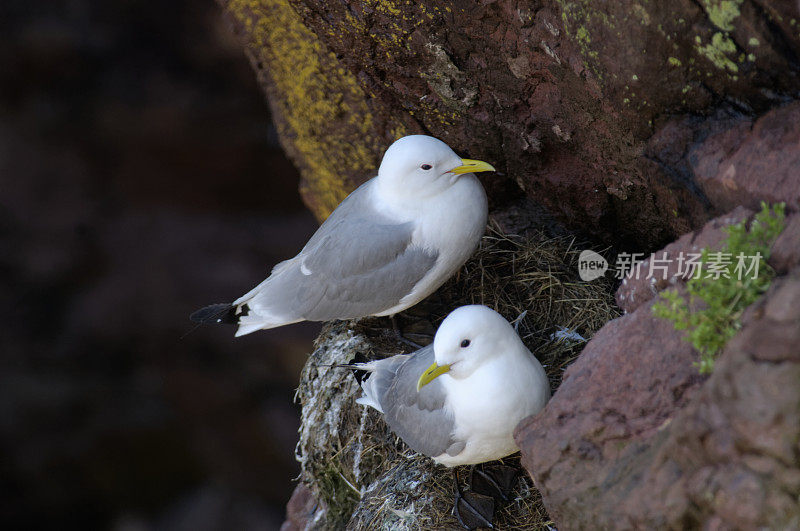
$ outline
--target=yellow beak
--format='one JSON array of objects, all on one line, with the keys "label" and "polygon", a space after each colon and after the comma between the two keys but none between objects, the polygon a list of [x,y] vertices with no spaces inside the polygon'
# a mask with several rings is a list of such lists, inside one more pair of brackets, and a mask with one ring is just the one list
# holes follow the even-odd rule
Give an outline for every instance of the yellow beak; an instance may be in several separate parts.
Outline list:
[{"label": "yellow beak", "polygon": [[445,365],[439,366],[435,361],[420,377],[417,383],[417,389],[418,393],[421,388],[429,383],[439,376],[450,371],[450,365]]},{"label": "yellow beak", "polygon": [[486,171],[496,171],[493,166],[483,161],[467,159],[461,159],[462,165],[450,170],[451,173],[458,174],[474,173]]}]

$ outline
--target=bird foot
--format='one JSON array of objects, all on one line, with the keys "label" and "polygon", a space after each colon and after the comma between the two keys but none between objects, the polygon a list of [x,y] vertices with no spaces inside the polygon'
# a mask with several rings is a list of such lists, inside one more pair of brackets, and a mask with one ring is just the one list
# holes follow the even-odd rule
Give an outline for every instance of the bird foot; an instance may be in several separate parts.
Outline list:
[{"label": "bird foot", "polygon": [[395,339],[404,344],[410,346],[415,349],[419,349],[423,348],[421,345],[404,337],[398,324],[396,318],[393,314],[390,318],[392,326],[394,333]]},{"label": "bird foot", "polygon": [[466,529],[476,529],[480,527],[494,528],[492,522],[496,506],[509,501],[513,487],[519,473],[519,469],[498,463],[473,465],[470,469],[468,488],[465,492],[460,489],[457,473],[454,469],[455,495],[455,503],[454,512],[461,525]]},{"label": "bird foot", "polygon": [[455,499],[453,512],[464,529],[474,530],[483,527],[494,528],[492,521],[494,516],[495,506],[495,500],[490,496],[484,495],[470,490],[462,491],[459,484],[458,473],[454,468],[454,487]]},{"label": "bird foot", "polygon": [[506,502],[510,501],[510,496],[519,473],[519,469],[498,463],[487,463],[472,467],[470,478],[470,489],[479,493],[490,496],[496,500]]}]

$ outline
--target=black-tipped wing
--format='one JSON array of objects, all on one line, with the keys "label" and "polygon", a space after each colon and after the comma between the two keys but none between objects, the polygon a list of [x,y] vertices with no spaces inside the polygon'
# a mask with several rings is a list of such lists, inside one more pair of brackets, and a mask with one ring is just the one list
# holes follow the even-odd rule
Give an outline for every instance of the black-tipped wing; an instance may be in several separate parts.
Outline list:
[{"label": "black-tipped wing", "polygon": [[197,310],[190,315],[190,320],[200,324],[214,324],[218,323],[237,324],[239,316],[236,311],[236,307],[228,303],[219,303],[210,305]]},{"label": "black-tipped wing", "polygon": [[303,319],[319,321],[360,317],[382,313],[397,305],[435,265],[439,253],[412,245],[415,226],[414,222],[396,223],[372,205],[370,189],[374,181],[369,181],[351,194],[331,215],[312,237],[298,256],[277,266],[269,278],[234,304],[248,303],[254,321],[260,316],[278,316],[287,322]]}]

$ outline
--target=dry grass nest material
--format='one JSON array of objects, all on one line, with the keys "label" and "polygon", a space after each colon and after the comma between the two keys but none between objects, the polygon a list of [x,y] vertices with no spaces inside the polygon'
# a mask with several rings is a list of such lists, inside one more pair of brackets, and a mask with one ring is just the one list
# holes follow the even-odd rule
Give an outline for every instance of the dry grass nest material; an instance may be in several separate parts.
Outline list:
[{"label": "dry grass nest material", "polygon": [[[390,431],[377,412],[354,403],[361,392],[350,370],[329,366],[359,359],[382,358],[409,350],[394,339],[388,319],[369,318],[358,321],[328,323],[315,344],[315,350],[303,370],[297,396],[302,406],[302,421],[297,451],[302,470],[301,476],[319,502],[312,518],[316,529],[451,529],[460,527],[453,513],[452,471],[411,450]],[[400,316],[400,323],[406,336],[421,342],[429,342],[438,324],[452,309],[465,304],[483,304],[493,308],[511,321],[519,318],[519,335],[548,371],[553,391],[560,383],[565,368],[574,360],[586,342],[576,337],[559,339],[555,333],[567,330],[588,339],[608,321],[619,314],[612,296],[612,283],[604,279],[583,283],[577,276],[577,257],[582,249],[572,237],[550,237],[540,232],[529,232],[525,237],[502,235],[495,227],[484,237],[478,251],[462,270],[433,296]],[[522,468],[510,503],[497,509],[494,522],[497,529],[537,529],[550,522],[540,497]],[[519,467],[519,456],[505,459],[506,464]],[[466,480],[466,466],[459,475]]]}]

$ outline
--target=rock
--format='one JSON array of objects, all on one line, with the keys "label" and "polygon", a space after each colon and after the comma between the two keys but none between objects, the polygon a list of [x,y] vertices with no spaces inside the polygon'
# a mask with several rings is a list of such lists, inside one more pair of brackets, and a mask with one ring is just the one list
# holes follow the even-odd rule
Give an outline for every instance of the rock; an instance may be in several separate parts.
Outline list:
[{"label": "rock", "polygon": [[723,229],[750,217],[754,212],[743,207],[738,207],[725,215],[711,220],[700,229],[683,235],[676,241],[649,256],[623,280],[615,295],[617,303],[624,312],[629,313],[650,300],[660,291],[690,278],[686,275],[687,266],[685,262],[679,261],[679,256],[688,259],[691,253],[698,254],[704,248],[715,248],[725,239],[726,235]]},{"label": "rock", "polygon": [[[325,217],[344,195],[372,174],[383,149],[399,135],[425,132],[444,139],[461,154],[491,161],[505,177],[483,176],[492,201],[506,202],[509,184],[547,207],[560,221],[613,242],[655,248],[706,222],[715,210],[682,159],[715,127],[702,127],[721,106],[742,123],[794,97],[800,85],[796,60],[800,42],[789,21],[798,19],[798,6],[789,3],[765,8],[734,3],[723,8],[682,0],[663,7],[630,0],[587,4],[546,1],[531,5],[508,0],[442,6],[432,1],[353,4],[307,0],[220,0],[249,54],[270,99],[284,146],[303,173],[303,197],[319,217]],[[669,116],[687,117],[693,124],[690,135],[660,133],[671,124]],[[678,157],[671,161],[649,157],[650,140],[655,136]],[[757,134],[759,141],[787,141],[791,136],[770,134],[768,120]],[[761,152],[755,149],[741,153],[742,163]],[[742,129],[733,129],[727,135],[734,139]]]},{"label": "rock", "polygon": [[[763,528],[780,529],[797,528],[800,523],[800,465],[797,442],[800,437],[800,362],[800,315],[795,304],[785,304],[800,295],[800,269],[790,276],[776,280],[768,293],[747,315],[742,331],[730,341],[715,365],[715,371],[686,408],[677,415],[648,453],[653,459],[633,459],[628,476],[618,485],[617,494],[623,489],[629,493],[616,508],[616,518],[623,518],[635,527],[698,527],[704,522],[718,521],[723,528]],[[641,477],[635,479],[636,471],[641,471]]]},{"label": "rock", "polygon": [[[629,313],[650,300],[660,291],[688,279],[685,262],[679,261],[681,255],[686,259],[693,253],[699,253],[703,248],[716,249],[726,237],[724,228],[752,217],[754,212],[744,207],[740,206],[730,212],[710,221],[700,229],[684,235],[676,241],[649,256],[623,280],[615,295],[616,302],[625,313]],[[800,214],[789,214],[786,219],[784,230],[773,244],[768,262],[775,270],[777,274],[784,274],[800,263]]]},{"label": "rock", "polygon": [[281,531],[302,531],[308,528],[313,520],[315,509],[318,503],[309,488],[305,484],[301,483],[296,486],[286,507],[286,519],[281,527]]},{"label": "rock", "polygon": [[787,216],[785,228],[776,240],[772,247],[771,254],[768,263],[775,269],[778,274],[786,274],[793,268],[800,264],[800,214],[795,214]]},{"label": "rock", "polygon": [[782,201],[795,209],[800,203],[800,102],[794,102],[768,112],[757,120],[745,120],[724,131],[712,135],[690,152],[688,156],[697,182],[717,210],[726,211],[741,205],[757,211],[762,200],[771,203]]},{"label": "rock", "polygon": [[590,340],[577,360],[567,369],[562,383],[543,412],[522,421],[515,431],[515,438],[522,451],[523,464],[530,473],[542,495],[549,513],[560,528],[591,526],[586,519],[603,510],[605,482],[614,482],[614,476],[630,473],[620,465],[624,456],[647,450],[647,441],[657,436],[680,409],[686,405],[697,392],[703,380],[692,363],[697,358],[691,346],[674,331],[671,323],[654,317],[650,310],[652,303],[646,303],[636,311],[609,322]]},{"label": "rock", "polygon": [[566,374],[563,382],[542,414],[521,421],[514,435],[522,450],[522,460],[542,494],[546,508],[560,529],[587,528],[796,528],[800,522],[800,466],[798,442],[800,435],[800,314],[796,301],[800,294],[800,268],[774,281],[768,293],[744,312],[742,329],[729,343],[716,361],[714,372],[705,383],[691,364],[697,356],[669,322],[652,317],[650,300],[601,328]]}]

